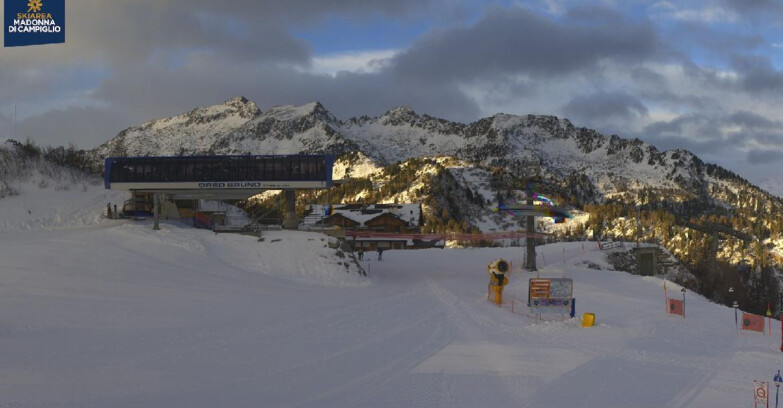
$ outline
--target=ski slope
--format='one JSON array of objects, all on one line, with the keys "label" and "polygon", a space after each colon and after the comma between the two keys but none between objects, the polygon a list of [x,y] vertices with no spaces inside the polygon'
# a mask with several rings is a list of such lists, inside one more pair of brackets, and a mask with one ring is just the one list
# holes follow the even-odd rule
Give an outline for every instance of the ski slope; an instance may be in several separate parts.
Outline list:
[{"label": "ski slope", "polygon": [[[83,217],[94,221],[76,226],[18,228],[0,231],[0,407],[314,407],[718,407],[752,407],[754,379],[768,381],[783,364],[779,322],[773,321],[773,336],[735,331],[734,310],[711,303],[691,292],[685,294],[686,318],[665,315],[663,281],[611,271],[594,243],[570,243],[539,246],[541,277],[572,277],[578,318],[585,312],[596,313],[597,326],[581,329],[579,319],[537,321],[507,307],[499,308],[486,300],[486,263],[501,257],[515,262],[505,296],[526,300],[527,280],[535,274],[519,270],[523,248],[385,251],[381,263],[369,252],[361,264],[370,277],[361,277],[355,264],[347,266],[319,233],[269,232],[261,243],[255,237],[214,233],[165,222],[160,231],[152,231],[150,223]],[[678,286],[668,284],[670,296],[682,297]],[[97,199],[90,208],[99,213],[105,204]],[[600,266],[600,270],[588,268],[588,262]]]}]

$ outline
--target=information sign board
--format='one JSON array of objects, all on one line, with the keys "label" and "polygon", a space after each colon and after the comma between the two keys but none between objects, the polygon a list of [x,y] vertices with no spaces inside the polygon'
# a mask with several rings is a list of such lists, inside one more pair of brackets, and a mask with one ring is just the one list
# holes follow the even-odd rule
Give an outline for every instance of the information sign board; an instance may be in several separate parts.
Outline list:
[{"label": "information sign board", "polygon": [[573,280],[569,278],[531,278],[529,282],[529,289],[528,306],[531,312],[536,314],[547,313],[559,313],[566,314],[570,313],[571,304],[573,296]]}]

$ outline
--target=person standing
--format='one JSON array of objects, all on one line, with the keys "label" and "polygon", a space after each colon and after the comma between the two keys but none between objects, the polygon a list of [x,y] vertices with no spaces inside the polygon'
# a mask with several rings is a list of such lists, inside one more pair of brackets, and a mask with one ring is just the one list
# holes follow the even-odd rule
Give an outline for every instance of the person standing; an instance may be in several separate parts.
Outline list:
[{"label": "person standing", "polygon": [[382,248],[379,246],[377,250],[378,254],[378,261],[382,261],[383,248]]},{"label": "person standing", "polygon": [[360,261],[364,259],[363,258],[364,253],[363,248],[360,247],[358,251],[358,258]]}]

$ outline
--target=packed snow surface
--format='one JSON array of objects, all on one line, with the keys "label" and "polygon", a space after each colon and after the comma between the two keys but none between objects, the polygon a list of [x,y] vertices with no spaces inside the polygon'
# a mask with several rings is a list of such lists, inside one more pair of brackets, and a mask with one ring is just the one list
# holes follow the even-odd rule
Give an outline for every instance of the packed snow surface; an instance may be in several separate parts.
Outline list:
[{"label": "packed snow surface", "polygon": [[[665,314],[663,280],[611,271],[593,242],[538,246],[540,277],[573,278],[578,318],[549,315],[541,322],[526,314],[527,281],[536,274],[520,270],[523,248],[386,250],[380,263],[374,253],[367,253],[361,264],[370,277],[363,277],[328,245],[328,238],[316,233],[285,231],[265,233],[263,238],[215,233],[169,222],[153,232],[150,221],[135,222],[82,216],[83,223],[35,226],[48,217],[30,218],[28,227],[0,230],[0,344],[3,350],[0,366],[0,407],[207,407],[599,407],[751,407],[754,379],[769,381],[783,363],[780,347],[780,322],[772,320],[772,336],[736,331],[733,309],[716,305],[695,294],[685,293],[685,318]],[[488,302],[486,263],[501,257],[514,262],[504,308]],[[106,208],[103,199],[79,199],[53,194],[52,201],[99,213]],[[0,213],[9,214],[26,197],[0,200]],[[596,327],[580,328],[580,318],[585,311],[596,314]],[[668,284],[669,296],[682,298],[679,286]]]}]

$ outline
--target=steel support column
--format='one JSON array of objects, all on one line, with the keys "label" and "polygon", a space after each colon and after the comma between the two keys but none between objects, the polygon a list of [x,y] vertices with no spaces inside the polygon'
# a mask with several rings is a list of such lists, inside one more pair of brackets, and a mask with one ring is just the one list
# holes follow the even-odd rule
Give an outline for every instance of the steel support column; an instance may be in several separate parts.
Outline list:
[{"label": "steel support column", "polygon": [[160,230],[159,224],[160,216],[160,200],[158,192],[153,194],[154,208],[154,222],[153,229],[156,230]]},{"label": "steel support column", "polygon": [[[531,236],[536,234],[535,223],[535,217],[531,215],[526,217],[526,234],[527,232],[526,243],[527,252],[526,261],[526,271],[537,271],[536,260],[535,238]],[[534,204],[532,188],[528,187],[526,192],[527,198],[526,204],[531,206]]]},{"label": "steel support column", "polygon": [[296,190],[284,190],[285,198],[285,207],[283,224],[283,228],[288,229],[297,229],[298,227],[299,221],[296,215]]}]

